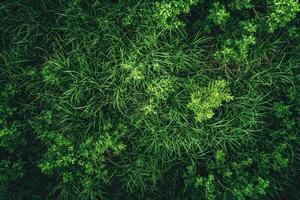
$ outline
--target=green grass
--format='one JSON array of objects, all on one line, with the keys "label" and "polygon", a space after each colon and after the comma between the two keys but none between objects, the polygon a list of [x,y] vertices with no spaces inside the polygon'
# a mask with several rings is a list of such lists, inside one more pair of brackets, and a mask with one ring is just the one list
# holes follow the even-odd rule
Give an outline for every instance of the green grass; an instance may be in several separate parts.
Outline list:
[{"label": "green grass", "polygon": [[300,87],[299,4],[296,0],[220,1],[216,4],[210,1],[171,0],[153,1],[82,1],[78,0],[62,1],[27,1],[15,0],[0,2],[0,199],[63,199],[93,200],[104,199],[203,199],[207,200],[230,199],[296,199],[300,197],[298,184],[300,153],[299,123]]}]

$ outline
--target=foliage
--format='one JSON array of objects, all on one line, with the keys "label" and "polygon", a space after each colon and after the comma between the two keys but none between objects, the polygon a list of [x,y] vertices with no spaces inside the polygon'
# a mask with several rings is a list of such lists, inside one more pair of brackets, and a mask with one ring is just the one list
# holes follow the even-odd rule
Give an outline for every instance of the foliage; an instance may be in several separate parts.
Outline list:
[{"label": "foliage", "polygon": [[300,6],[298,2],[298,1],[293,0],[285,1],[276,0],[267,1],[267,2],[270,8],[269,14],[267,16],[268,31],[270,32],[274,32],[278,27],[283,27],[289,22],[296,17],[297,12],[300,10]]},{"label": "foliage", "polygon": [[189,13],[190,11],[190,7],[197,4],[200,0],[182,0],[178,1],[168,0],[164,0],[164,1],[156,3],[156,12],[155,16],[156,16],[159,23],[163,28],[172,29],[178,28],[184,25],[183,22],[182,22],[178,20],[178,16],[182,13]]},{"label": "foliage", "polygon": [[218,2],[215,2],[209,12],[208,19],[212,21],[215,25],[220,26],[226,23],[230,16],[230,13],[227,12],[224,5],[222,5]]},{"label": "foliage", "polygon": [[193,93],[192,92],[191,101],[188,105],[188,108],[192,110],[195,114],[196,115],[195,119],[199,122],[212,118],[214,114],[212,110],[221,106],[223,101],[227,102],[233,99],[233,97],[229,94],[227,90],[228,90],[226,83],[224,80],[220,80],[209,83],[209,84],[207,88],[200,88],[197,92]]},{"label": "foliage", "polygon": [[35,1],[5,0],[0,3],[0,199],[62,200],[137,199],[299,199],[300,140],[299,135],[300,107],[300,47],[299,43],[300,35],[299,2],[295,0],[213,0],[102,1],[90,0],[51,1],[47,0]]}]

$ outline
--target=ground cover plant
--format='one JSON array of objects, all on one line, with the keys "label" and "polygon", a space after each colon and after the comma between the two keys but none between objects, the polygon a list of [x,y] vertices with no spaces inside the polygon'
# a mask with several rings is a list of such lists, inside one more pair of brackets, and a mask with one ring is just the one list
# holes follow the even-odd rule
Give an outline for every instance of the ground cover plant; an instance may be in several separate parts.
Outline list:
[{"label": "ground cover plant", "polygon": [[292,200],[300,199],[300,47],[300,3],[296,0],[111,0],[24,0],[2,0],[0,4],[0,199],[40,200],[159,199],[247,200],[252,199]]}]

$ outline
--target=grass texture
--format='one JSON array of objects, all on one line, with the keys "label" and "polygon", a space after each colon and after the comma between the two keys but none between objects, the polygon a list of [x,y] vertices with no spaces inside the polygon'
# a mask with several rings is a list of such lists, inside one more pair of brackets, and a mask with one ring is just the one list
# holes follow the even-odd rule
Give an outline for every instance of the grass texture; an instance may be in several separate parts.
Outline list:
[{"label": "grass texture", "polygon": [[0,4],[0,200],[40,200],[159,199],[182,200],[186,199],[221,200],[275,199],[300,199],[300,92],[300,6],[298,0],[213,0],[161,0],[157,1],[123,0],[55,0],[2,0]]}]

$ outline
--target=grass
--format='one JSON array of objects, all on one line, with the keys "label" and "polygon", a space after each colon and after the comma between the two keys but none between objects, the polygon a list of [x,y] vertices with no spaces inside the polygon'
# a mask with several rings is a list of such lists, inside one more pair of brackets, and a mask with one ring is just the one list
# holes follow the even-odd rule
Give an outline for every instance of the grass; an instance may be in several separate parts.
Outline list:
[{"label": "grass", "polygon": [[[13,0],[0,3],[0,184],[0,199],[142,199],[296,199],[299,195],[296,177],[299,176],[299,55],[299,16],[288,18],[272,33],[267,33],[262,25],[268,16],[257,4],[255,8],[260,15],[253,14],[251,10],[245,8],[245,15],[241,15],[233,6],[221,1],[221,11],[230,12],[225,19],[209,14],[209,8],[218,12],[218,6],[211,7],[210,2],[194,2],[182,1],[174,2],[182,5],[173,8],[166,15],[158,9],[165,9],[166,1],[156,4],[151,1],[57,1],[43,0],[38,2]],[[240,29],[234,32],[244,18],[255,21],[258,31],[249,35]],[[255,36],[255,44],[227,43],[232,40],[242,42],[241,38]],[[221,61],[216,55],[216,51],[226,56]],[[263,0],[260,6],[269,9]],[[197,24],[196,18],[204,20]]]}]

